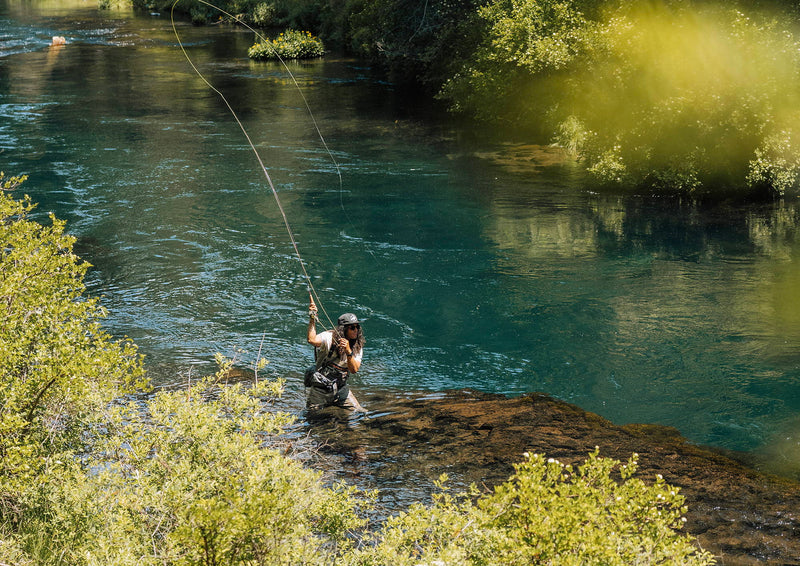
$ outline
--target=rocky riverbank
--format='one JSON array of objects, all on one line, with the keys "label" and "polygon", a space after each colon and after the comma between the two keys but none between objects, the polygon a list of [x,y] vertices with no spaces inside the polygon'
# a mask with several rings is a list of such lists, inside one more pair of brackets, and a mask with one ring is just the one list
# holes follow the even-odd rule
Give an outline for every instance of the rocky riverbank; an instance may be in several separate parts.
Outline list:
[{"label": "rocky riverbank", "polygon": [[361,399],[372,412],[365,417],[349,418],[337,412],[321,414],[306,422],[311,437],[322,444],[321,454],[328,459],[326,469],[364,487],[379,488],[387,513],[400,508],[413,501],[428,501],[434,479],[446,472],[456,485],[473,483],[490,488],[507,479],[524,452],[539,452],[567,463],[578,464],[598,445],[602,456],[626,460],[634,452],[639,453],[639,477],[646,479],[661,474],[669,484],[680,487],[688,505],[686,530],[723,565],[800,565],[800,483],[759,473],[727,455],[688,443],[675,429],[649,425],[618,426],[597,415],[544,395],[534,394],[513,398],[468,391],[454,391],[441,394],[420,393],[403,397],[374,396]]}]

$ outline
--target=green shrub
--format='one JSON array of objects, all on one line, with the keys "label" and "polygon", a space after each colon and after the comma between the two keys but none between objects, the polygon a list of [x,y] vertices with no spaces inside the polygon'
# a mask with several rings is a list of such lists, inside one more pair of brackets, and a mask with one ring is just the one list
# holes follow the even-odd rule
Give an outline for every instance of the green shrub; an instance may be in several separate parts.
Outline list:
[{"label": "green shrub", "polygon": [[75,238],[64,233],[65,223],[50,216],[50,227],[28,219],[34,207],[27,196],[18,202],[6,192],[22,183],[22,178],[4,179],[0,172],[4,192],[0,192],[0,350],[0,521],[15,521],[20,496],[52,461],[61,459],[82,446],[87,428],[91,428],[98,410],[123,392],[143,384],[141,361],[134,345],[126,340],[115,341],[101,329],[99,321],[107,314],[96,300],[83,297],[83,278],[89,264],[81,261],[72,251]]},{"label": "green shrub", "polygon": [[257,27],[264,28],[278,24],[277,10],[274,2],[265,2],[258,0],[233,0],[216,4],[220,10],[217,14],[217,18],[228,21],[234,21],[251,25]]},{"label": "green shrub", "polygon": [[251,19],[254,24],[258,26],[265,27],[273,24],[276,16],[276,12],[274,5],[263,2],[260,2],[253,7]]},{"label": "green shrub", "polygon": [[784,130],[766,138],[760,147],[755,149],[754,157],[749,163],[749,168],[747,178],[748,184],[753,187],[763,187],[783,194],[797,187],[800,170],[800,149],[792,132]]},{"label": "green shrub", "polygon": [[218,374],[176,391],[161,391],[143,406],[134,402],[103,410],[102,427],[95,432],[90,453],[48,471],[26,501],[27,510],[12,539],[17,549],[37,564],[134,565],[192,564],[210,566],[220,564],[331,564],[331,556],[344,553],[349,546],[348,533],[364,523],[355,513],[354,489],[340,484],[325,488],[318,474],[283,454],[275,438],[293,418],[271,409],[271,401],[282,392],[281,380],[262,380],[251,386],[224,383],[230,364],[228,360]]},{"label": "green shrub", "polygon": [[701,193],[721,190],[729,194],[769,190],[776,194],[798,189],[796,165],[785,142],[788,133],[797,131],[800,123],[798,78],[800,74],[800,44],[787,23],[752,11],[748,13],[720,3],[670,1],[635,3],[613,0],[581,3],[562,0],[493,0],[478,11],[487,29],[476,51],[443,87],[440,94],[454,110],[466,112],[488,123],[512,123],[538,131],[577,153],[598,180],[621,186],[655,188],[658,192]]},{"label": "green shrub", "polygon": [[393,81],[413,83],[415,87],[421,84],[432,94],[436,92],[444,81],[451,76],[472,53],[482,37],[477,11],[477,7],[485,3],[481,0],[431,0],[424,2],[410,2],[395,0],[375,0],[363,1],[352,0],[349,4],[350,14],[346,20],[348,29],[347,43],[355,52],[367,57],[376,65],[387,70]]},{"label": "green shrub", "polygon": [[249,57],[256,60],[263,59],[301,59],[321,57],[325,51],[322,42],[308,31],[287,30],[272,40],[268,40],[252,45],[248,51]]},{"label": "green shrub", "polygon": [[[263,381],[251,388],[221,383],[224,372],[181,391],[159,393],[143,411],[133,405],[113,416],[114,425],[87,465],[100,472],[89,476],[88,498],[102,511],[91,519],[97,528],[84,535],[85,544],[75,549],[75,556],[91,556],[98,563],[141,563],[143,556],[157,564],[326,564],[330,553],[347,546],[345,534],[362,523],[354,513],[353,489],[342,486],[325,489],[318,474],[262,444],[292,420],[288,415],[271,411],[269,400],[279,394],[282,386],[279,381]],[[80,524],[73,527],[85,529],[85,515],[78,514]],[[74,504],[88,497],[82,494]]]},{"label": "green shrub", "polygon": [[[492,493],[476,499],[476,492],[455,497],[446,491],[436,494],[434,506],[413,505],[409,511],[389,520],[375,537],[374,545],[354,553],[354,564],[408,566],[423,564],[446,564],[453,566],[550,564],[561,565],[601,564],[624,566],[639,564],[705,565],[714,563],[712,556],[696,547],[691,538],[678,532],[683,523],[683,498],[659,476],[650,485],[632,476],[636,470],[636,455],[623,465],[614,459],[600,458],[597,449],[577,470],[540,455],[532,455],[516,466],[516,473]],[[612,479],[618,473],[620,480]]]},{"label": "green shrub", "polygon": [[475,50],[462,62],[462,67],[444,82],[439,97],[449,102],[452,110],[469,114],[489,123],[498,122],[520,124],[540,122],[557,106],[564,93],[554,90],[554,84],[544,85],[545,79],[569,68],[583,57],[597,41],[598,23],[588,18],[581,9],[586,2],[576,2],[569,0],[494,0],[478,8],[477,15],[483,24],[481,40],[477,42]]}]

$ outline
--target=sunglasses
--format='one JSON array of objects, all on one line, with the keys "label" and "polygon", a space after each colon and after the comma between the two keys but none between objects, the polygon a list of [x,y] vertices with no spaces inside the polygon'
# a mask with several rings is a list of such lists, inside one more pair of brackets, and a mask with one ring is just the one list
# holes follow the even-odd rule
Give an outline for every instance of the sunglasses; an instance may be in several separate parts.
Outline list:
[{"label": "sunglasses", "polygon": [[353,325],[348,325],[344,328],[347,329],[351,329],[359,330],[360,328],[360,324],[351,324]]}]

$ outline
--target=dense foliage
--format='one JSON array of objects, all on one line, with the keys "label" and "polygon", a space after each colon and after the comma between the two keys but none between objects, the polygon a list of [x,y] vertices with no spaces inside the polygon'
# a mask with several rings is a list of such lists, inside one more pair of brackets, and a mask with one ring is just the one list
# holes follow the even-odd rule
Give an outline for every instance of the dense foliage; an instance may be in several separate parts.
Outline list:
[{"label": "dense foliage", "polygon": [[[106,313],[96,300],[83,297],[83,278],[88,265],[72,253],[74,238],[64,234],[64,222],[51,217],[49,227],[32,221],[29,216],[34,207],[28,198],[14,200],[7,192],[0,192],[0,518],[14,522],[20,503],[20,493],[32,482],[36,482],[53,462],[65,458],[86,441],[86,431],[92,428],[98,410],[123,391],[134,387],[142,376],[140,361],[134,345],[127,341],[114,341],[101,329],[99,321]],[[0,174],[3,191],[16,187],[24,179],[16,178],[6,179]]]},{"label": "dense foliage", "polygon": [[[540,142],[557,142],[582,161],[598,181],[626,188],[642,188],[660,193],[778,195],[800,190],[800,111],[800,44],[793,33],[799,19],[793,2],[767,1],[710,2],[703,0],[656,0],[648,2],[613,0],[223,0],[216,5],[255,25],[308,30],[329,41],[371,58],[397,81],[412,81],[446,102],[451,110],[477,120],[485,127],[517,132]],[[181,0],[175,5],[199,22],[220,19],[220,12],[201,0]],[[133,0],[163,7],[172,4],[166,0]]]},{"label": "dense foliage", "polygon": [[691,2],[607,3],[590,18],[576,1],[495,0],[479,11],[489,29],[486,40],[462,69],[445,84],[442,93],[455,110],[467,111],[487,121],[534,123],[584,160],[590,171],[604,181],[628,187],[644,186],[662,192],[701,193],[721,189],[729,193],[769,191],[779,195],[796,188],[800,161],[797,150],[800,62],[797,38],[774,19],[745,14],[734,8]]},{"label": "dense foliage", "polygon": [[432,93],[436,93],[444,79],[453,75],[464,61],[470,59],[476,45],[481,41],[482,31],[477,10],[483,0],[373,0],[353,6],[354,10],[349,19],[349,28],[346,37],[349,46],[358,53],[368,57],[383,68],[397,81],[412,81]]},{"label": "dense foliage", "polygon": [[253,59],[302,59],[319,57],[323,55],[325,51],[324,46],[320,40],[309,32],[293,30],[287,30],[278,35],[274,40],[267,39],[251,46],[248,51],[248,56]]},{"label": "dense foliage", "polygon": [[[103,312],[96,300],[83,297],[83,276],[88,266],[71,252],[74,239],[64,234],[64,223],[52,218],[47,228],[29,219],[30,199],[17,201],[0,192],[0,393],[0,452],[0,562],[17,565],[133,565],[416,564],[429,560],[452,564],[575,564],[598,561],[609,564],[709,564],[712,559],[680,533],[683,498],[659,477],[651,485],[633,477],[635,458],[625,465],[593,454],[577,471],[536,455],[527,458],[508,482],[489,493],[454,496],[443,490],[429,507],[418,503],[370,534],[365,528],[371,496],[340,483],[326,487],[320,475],[289,455],[280,435],[293,417],[274,410],[271,402],[283,391],[281,379],[256,380],[253,384],[227,383],[233,361],[221,359],[218,374],[188,383],[185,388],[145,395],[140,358],[130,341],[113,341],[98,325]],[[23,179],[2,180],[3,189],[16,188]]]},{"label": "dense foliage", "polygon": [[[613,566],[636,564],[667,564],[687,566],[713,563],[713,558],[707,553],[697,550],[689,540],[676,534],[682,523],[682,497],[659,476],[652,486],[632,477],[636,470],[635,455],[626,463],[599,457],[596,449],[577,470],[541,455],[525,455],[527,460],[515,466],[516,472],[509,480],[489,494],[480,496],[475,492],[456,496],[444,491],[434,496],[434,506],[414,504],[408,512],[389,519],[370,545],[355,554],[355,564],[366,566],[384,565],[411,566],[422,564],[446,564],[450,566],[547,564],[562,565],[603,564]],[[611,479],[617,472],[621,480]]]},{"label": "dense foliage", "polygon": [[192,564],[328,564],[332,556],[347,549],[346,534],[362,522],[356,515],[350,487],[325,488],[317,474],[273,448],[261,447],[291,419],[286,415],[269,410],[270,400],[281,391],[279,381],[263,381],[251,388],[225,384],[226,366],[219,373],[179,391],[157,393],[144,407],[134,403],[112,407],[103,413],[104,429],[82,462],[47,477],[18,535],[17,553],[37,563],[48,563],[47,557],[58,553],[61,564],[135,565]]}]

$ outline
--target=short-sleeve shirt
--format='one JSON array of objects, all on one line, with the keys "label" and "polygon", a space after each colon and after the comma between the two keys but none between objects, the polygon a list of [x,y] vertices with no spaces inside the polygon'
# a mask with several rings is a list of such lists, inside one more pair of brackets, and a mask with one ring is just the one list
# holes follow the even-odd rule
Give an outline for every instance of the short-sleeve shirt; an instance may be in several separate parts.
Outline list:
[{"label": "short-sleeve shirt", "polygon": [[[320,368],[328,362],[335,364],[341,367],[346,367],[346,361],[342,360],[339,354],[338,349],[334,347],[332,355],[329,357],[333,340],[333,332],[329,330],[330,331],[325,331],[318,335],[318,338],[321,338],[323,342],[321,346],[317,348],[316,357],[316,364],[317,368]],[[355,360],[361,362],[363,351],[359,351],[352,356]]]}]

